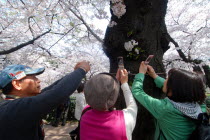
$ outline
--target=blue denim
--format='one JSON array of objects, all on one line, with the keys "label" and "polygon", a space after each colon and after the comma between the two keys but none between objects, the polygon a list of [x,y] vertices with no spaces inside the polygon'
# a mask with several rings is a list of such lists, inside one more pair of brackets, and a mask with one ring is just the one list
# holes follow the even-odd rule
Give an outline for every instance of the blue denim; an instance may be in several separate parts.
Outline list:
[{"label": "blue denim", "polygon": [[17,75],[21,73],[27,75],[35,75],[33,74],[37,75],[40,74],[44,72],[45,68],[40,68],[34,69],[28,66],[22,65],[10,65],[8,66],[4,69],[1,71],[0,72],[0,88],[3,88],[12,81],[12,80],[17,79]]}]

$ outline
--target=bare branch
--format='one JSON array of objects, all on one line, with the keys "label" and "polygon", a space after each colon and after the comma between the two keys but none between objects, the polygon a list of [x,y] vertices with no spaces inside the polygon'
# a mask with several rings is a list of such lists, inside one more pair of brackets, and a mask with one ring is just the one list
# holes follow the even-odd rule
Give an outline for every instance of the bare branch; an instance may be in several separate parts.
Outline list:
[{"label": "bare branch", "polygon": [[69,30],[59,39],[47,50],[49,50],[61,40],[70,32],[74,29],[74,27]]},{"label": "bare branch", "polygon": [[25,7],[23,8],[26,8],[28,11],[28,9],[25,3],[21,0],[20,0],[21,2]]},{"label": "bare branch", "polygon": [[54,17],[58,15],[54,14],[53,14],[51,18],[50,27],[50,29],[53,24]]},{"label": "bare branch", "polygon": [[190,61],[186,58],[186,56],[185,55],[179,47],[178,43],[177,43],[167,32],[166,37],[168,40],[169,41],[173,43],[174,44],[179,55],[183,60],[183,61],[188,62]]},{"label": "bare branch", "polygon": [[40,30],[41,31],[43,30],[41,28],[34,18],[32,18],[36,24],[37,26]]},{"label": "bare branch", "polygon": [[189,63],[199,64],[204,61],[197,59],[192,59],[189,57],[188,59],[179,47],[178,43],[167,33],[166,37],[168,41],[172,42],[174,44],[179,55],[182,59],[184,62]]},{"label": "bare branch", "polygon": [[204,28],[208,27],[207,26],[207,24],[208,20],[206,18],[206,23],[204,27],[199,28],[196,32],[197,33],[198,32]]},{"label": "bare branch", "polygon": [[14,8],[12,4],[11,4],[9,0],[6,1],[8,2],[10,6]]},{"label": "bare branch", "polygon": [[39,45],[38,46],[38,47],[45,51],[50,55],[48,56],[52,56],[53,55],[49,52],[50,51],[45,48]]},{"label": "bare branch", "polygon": [[[3,30],[4,30],[8,28],[12,23],[15,23],[13,22],[17,19],[13,19],[12,21],[8,23],[8,25],[4,27],[1,23],[2,29]],[[2,31],[1,30],[1,32],[2,32]]]},{"label": "bare branch", "polygon": [[[61,0],[58,0],[58,1],[54,7],[51,9],[54,10],[56,8],[60,1]],[[50,7],[50,6],[49,5],[49,7]]]},{"label": "bare branch", "polygon": [[21,0],[20,0],[23,5],[26,6],[26,4]]},{"label": "bare branch", "polygon": [[11,53],[16,51],[26,46],[34,43],[34,41],[38,40],[38,39],[51,31],[51,29],[38,36],[32,40],[29,41],[25,43],[23,43],[15,47],[8,50],[2,51],[0,51],[0,55],[3,55]]},{"label": "bare branch", "polygon": [[30,23],[30,19],[33,19],[34,16],[30,16],[28,19],[28,23],[29,29],[34,39],[34,33]]},{"label": "bare branch", "polygon": [[176,58],[178,59],[168,60],[164,60],[165,65],[166,67],[170,65],[172,64],[170,63],[173,63],[175,61],[182,61],[182,59]]},{"label": "bare branch", "polygon": [[61,35],[65,35],[65,33],[63,33],[51,32],[51,34]]}]

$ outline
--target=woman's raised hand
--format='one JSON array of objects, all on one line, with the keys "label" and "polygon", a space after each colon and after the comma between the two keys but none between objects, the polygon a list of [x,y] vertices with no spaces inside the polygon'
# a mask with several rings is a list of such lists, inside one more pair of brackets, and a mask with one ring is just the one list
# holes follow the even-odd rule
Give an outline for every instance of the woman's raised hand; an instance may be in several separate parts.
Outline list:
[{"label": "woman's raised hand", "polygon": [[142,61],[139,68],[139,73],[143,73],[144,75],[147,71],[147,66],[144,61]]},{"label": "woman's raised hand", "polygon": [[128,82],[128,73],[126,69],[118,69],[116,76],[116,79],[121,82],[121,84]]},{"label": "woman's raised hand", "polygon": [[154,79],[158,76],[152,66],[148,65],[147,66],[147,73]]},{"label": "woman's raised hand", "polygon": [[122,69],[124,70],[120,70],[120,80],[121,84],[129,82],[128,81],[128,73],[126,69]]}]

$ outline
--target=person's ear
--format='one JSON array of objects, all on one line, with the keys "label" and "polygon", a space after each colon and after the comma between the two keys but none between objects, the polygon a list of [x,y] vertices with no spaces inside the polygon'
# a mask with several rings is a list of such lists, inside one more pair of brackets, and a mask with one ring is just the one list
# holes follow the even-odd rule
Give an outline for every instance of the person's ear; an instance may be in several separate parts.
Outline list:
[{"label": "person's ear", "polygon": [[13,87],[18,90],[21,90],[22,88],[19,80],[13,80],[12,83]]},{"label": "person's ear", "polygon": [[172,92],[171,91],[167,93],[167,96],[170,97],[172,96]]}]

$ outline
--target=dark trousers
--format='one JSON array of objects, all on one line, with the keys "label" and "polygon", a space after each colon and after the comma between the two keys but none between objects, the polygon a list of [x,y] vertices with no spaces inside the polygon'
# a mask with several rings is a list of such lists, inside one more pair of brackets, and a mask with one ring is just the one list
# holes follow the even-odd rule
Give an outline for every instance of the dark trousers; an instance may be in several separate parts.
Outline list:
[{"label": "dark trousers", "polygon": [[[79,134],[80,130],[79,132],[80,127],[79,129],[80,126],[78,125],[77,128],[69,133],[72,140],[76,140],[80,140],[80,135]],[[77,123],[79,124],[79,122]],[[76,139],[75,138],[76,136]]]}]

